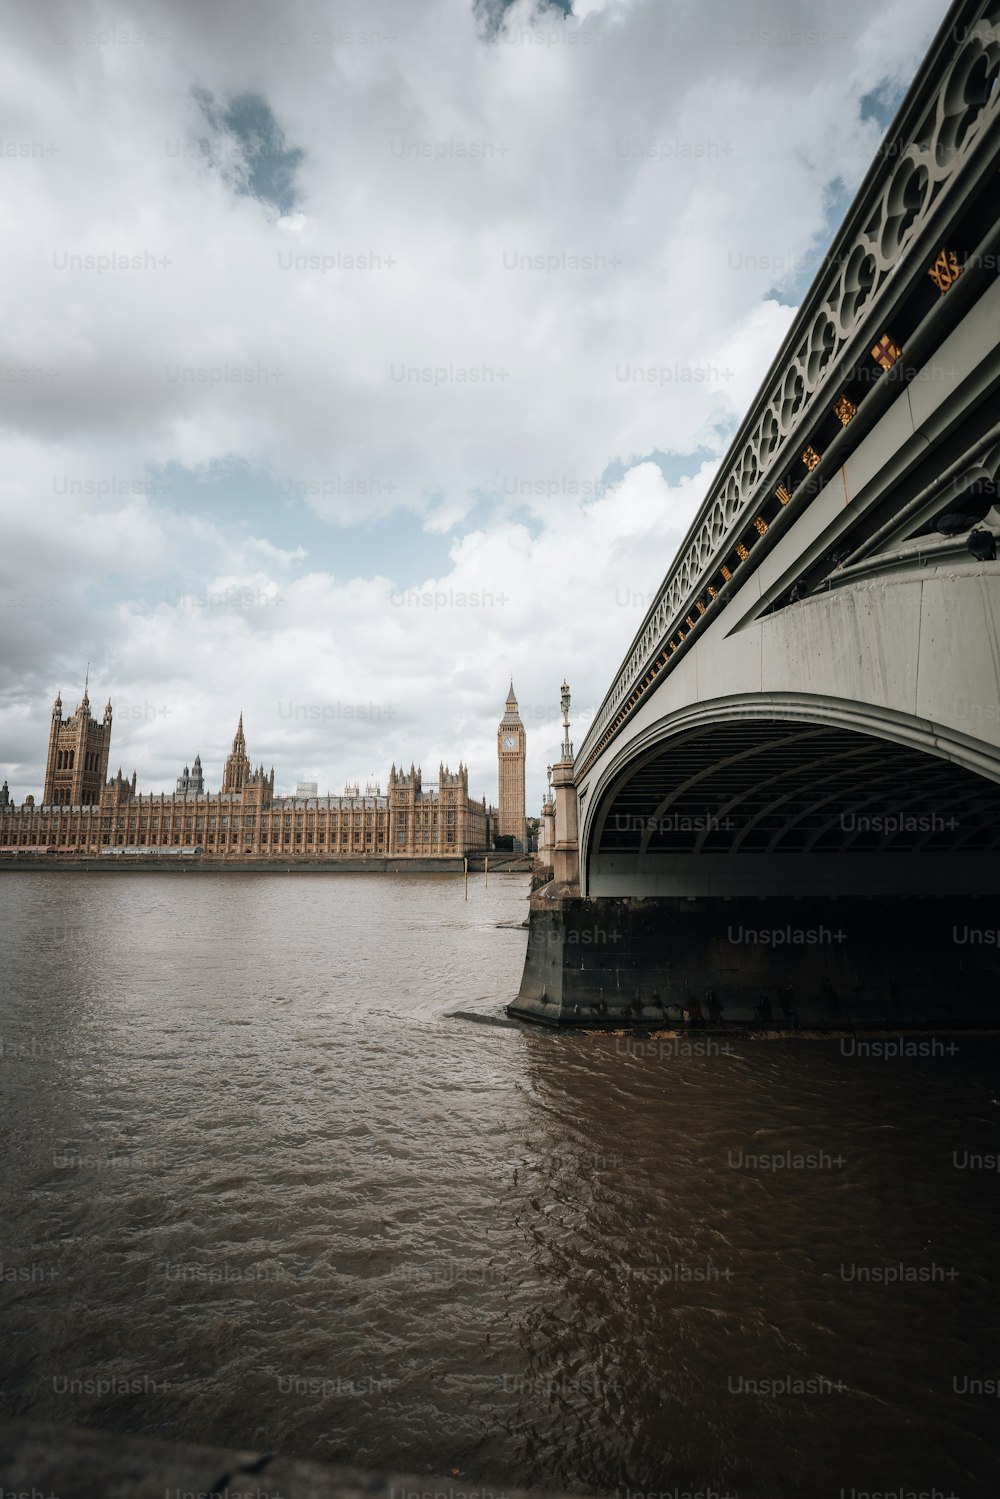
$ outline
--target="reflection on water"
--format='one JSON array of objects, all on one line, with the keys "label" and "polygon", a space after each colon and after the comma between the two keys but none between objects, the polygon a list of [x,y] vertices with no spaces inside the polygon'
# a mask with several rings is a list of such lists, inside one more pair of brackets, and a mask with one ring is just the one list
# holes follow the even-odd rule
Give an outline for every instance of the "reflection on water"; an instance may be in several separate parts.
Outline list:
[{"label": "reflection on water", "polygon": [[999,1047],[980,1037],[911,1057],[861,1056],[851,1042],[773,1044],[564,1035],[448,1018],[458,1008],[496,1017],[516,991],[524,951],[525,877],[472,878],[468,904],[456,877],[111,875],[8,875],[0,884],[4,939],[0,1049],[4,1120],[2,1412],[194,1440],[500,1483],[660,1494],[709,1489],[746,1499],[896,1489],[991,1493],[999,1470],[990,1444],[997,1402],[981,1389],[997,1372],[996,1234]]}]

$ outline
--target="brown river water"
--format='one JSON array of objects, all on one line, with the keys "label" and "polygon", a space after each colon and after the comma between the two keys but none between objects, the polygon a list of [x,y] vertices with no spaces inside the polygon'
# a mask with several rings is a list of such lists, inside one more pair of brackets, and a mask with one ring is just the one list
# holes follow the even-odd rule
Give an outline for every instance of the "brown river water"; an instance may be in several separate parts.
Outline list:
[{"label": "brown river water", "polygon": [[457,1009],[498,1023],[517,988],[525,948],[526,876],[470,877],[468,902],[455,876],[59,874],[0,875],[0,1085],[3,1102],[0,1413],[458,1478],[455,1483],[534,1486],[664,1499],[860,1498],[869,1493],[975,1496],[998,1492],[1000,1045],[993,1037],[914,1037],[907,1055],[889,1040],[771,1041],[563,1034],[451,1016]]}]

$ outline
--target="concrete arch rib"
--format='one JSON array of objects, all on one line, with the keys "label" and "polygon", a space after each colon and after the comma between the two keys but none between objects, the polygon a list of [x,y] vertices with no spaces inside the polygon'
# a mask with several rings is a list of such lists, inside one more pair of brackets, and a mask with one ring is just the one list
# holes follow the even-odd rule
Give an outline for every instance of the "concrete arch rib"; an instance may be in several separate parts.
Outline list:
[{"label": "concrete arch rib", "polygon": [[[760,752],[760,746],[753,746],[712,764],[690,777],[685,781],[678,782],[668,795],[658,804],[651,816],[649,825],[644,832],[640,847],[640,854],[646,853],[657,822],[662,821],[671,806],[677,803],[684,795],[692,790],[702,781],[716,774],[719,769],[755,758]],[[818,730],[813,733],[806,732],[793,736],[796,741],[802,742],[818,736]]]},{"label": "concrete arch rib", "polygon": [[[835,789],[816,799],[809,807],[803,809],[789,821],[788,826],[792,826],[797,822],[837,796],[849,772],[855,768],[855,762],[871,756],[871,746],[863,741],[859,746],[833,757],[827,761],[827,772],[818,776],[814,784],[817,792],[834,782]],[[774,798],[748,819],[743,829],[734,841],[733,847],[736,852],[760,823],[794,799],[799,789],[793,785]],[[775,784],[785,781],[795,774],[794,769],[774,778]],[[769,852],[776,846],[778,839],[774,838],[769,846]],[[829,769],[831,763],[835,765],[835,769]]]}]

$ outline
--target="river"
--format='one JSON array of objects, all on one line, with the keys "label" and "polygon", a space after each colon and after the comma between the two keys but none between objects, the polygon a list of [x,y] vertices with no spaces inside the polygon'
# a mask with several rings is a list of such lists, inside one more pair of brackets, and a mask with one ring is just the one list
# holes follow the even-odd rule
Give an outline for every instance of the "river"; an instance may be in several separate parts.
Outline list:
[{"label": "river", "polygon": [[995,1493],[998,1354],[997,1236],[1000,1046],[990,1037],[918,1038],[924,1054],[863,1054],[856,1040],[761,1042],[547,1033],[501,1022],[524,961],[527,877],[471,876],[467,903],[456,876],[15,873],[0,878],[0,1084],[3,1098],[2,1413],[482,1482],[679,1499],[687,1491],[744,1499],[848,1499],[871,1490]]}]

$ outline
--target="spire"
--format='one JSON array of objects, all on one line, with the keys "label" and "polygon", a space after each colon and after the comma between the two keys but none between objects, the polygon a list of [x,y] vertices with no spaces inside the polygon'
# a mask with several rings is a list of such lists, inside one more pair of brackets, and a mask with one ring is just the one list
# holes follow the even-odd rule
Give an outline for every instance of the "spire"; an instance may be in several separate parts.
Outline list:
[{"label": "spire", "polygon": [[62,706],[61,692],[57,692],[53,707],[53,716],[61,716]]},{"label": "spire", "polygon": [[89,660],[86,665],[84,693],[78,711],[85,710],[89,713]]},{"label": "spire", "polygon": [[232,751],[225,764],[221,790],[226,793],[234,793],[242,791],[247,785],[251,776],[251,766],[246,753],[246,746],[243,725],[243,717],[241,711],[237,730],[234,737]]},{"label": "spire", "polygon": [[505,703],[505,712],[501,721],[503,725],[521,725],[517,699],[514,691],[512,678],[511,677],[509,690]]}]

